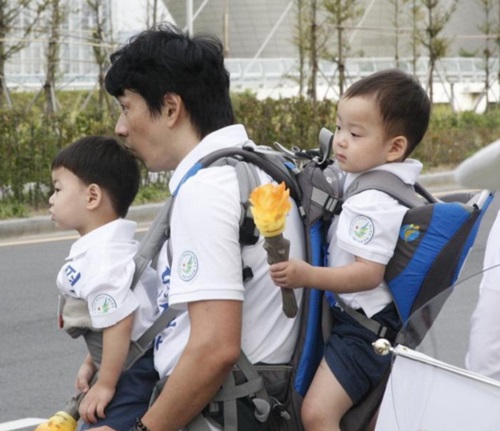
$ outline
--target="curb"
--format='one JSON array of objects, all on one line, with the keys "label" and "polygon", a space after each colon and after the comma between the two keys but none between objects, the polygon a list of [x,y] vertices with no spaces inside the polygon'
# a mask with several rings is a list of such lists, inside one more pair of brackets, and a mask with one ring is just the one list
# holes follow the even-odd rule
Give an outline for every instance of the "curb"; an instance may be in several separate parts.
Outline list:
[{"label": "curb", "polygon": [[[0,240],[10,239],[16,237],[20,237],[40,235],[55,234],[61,235],[67,232],[76,233],[73,231],[62,231],[57,229],[49,216],[36,216],[28,218],[13,219],[0,221]],[[140,224],[149,224],[154,218],[164,203],[158,203],[156,204],[149,204],[130,207],[127,218]]]},{"label": "curb", "polygon": [[[59,234],[64,233],[55,228],[49,216],[36,216],[29,218],[13,219],[4,221],[0,221],[0,240],[10,239],[16,237],[22,237],[39,235],[44,234]],[[436,192],[459,188],[454,176],[454,172],[444,172],[422,175],[418,181],[432,192]],[[127,219],[132,220],[140,224],[148,224],[153,220],[163,203],[155,203],[130,207]]]}]

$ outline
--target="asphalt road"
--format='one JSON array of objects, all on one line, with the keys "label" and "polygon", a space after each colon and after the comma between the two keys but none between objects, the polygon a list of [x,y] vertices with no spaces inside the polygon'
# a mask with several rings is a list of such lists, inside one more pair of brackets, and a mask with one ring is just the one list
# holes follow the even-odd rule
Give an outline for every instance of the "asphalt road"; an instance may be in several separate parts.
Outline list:
[{"label": "asphalt road", "polygon": [[1,291],[2,295],[0,321],[0,423],[26,418],[37,417],[44,418],[64,406],[67,398],[72,395],[73,379],[85,351],[82,343],[72,340],[58,329],[56,316],[57,302],[57,290],[55,284],[55,277],[67,254],[72,240],[46,242],[40,237],[40,242],[18,245],[4,246],[0,248]]},{"label": "asphalt road", "polygon": [[[56,315],[57,292],[54,279],[74,239],[51,235],[29,238],[15,238],[0,242],[0,287],[2,295],[0,308],[0,431],[7,431],[15,429],[33,429],[33,425],[27,427],[16,421],[32,418],[46,418],[64,406],[66,401],[72,394],[74,376],[85,353],[84,343],[79,340],[73,340],[57,328]],[[468,334],[468,322],[477,297],[477,288],[479,276],[457,288],[447,304],[426,343],[425,353],[435,353],[438,358],[460,366],[466,349]],[[475,245],[463,271],[461,279],[480,270],[487,234],[500,205],[495,200],[486,214]]]}]

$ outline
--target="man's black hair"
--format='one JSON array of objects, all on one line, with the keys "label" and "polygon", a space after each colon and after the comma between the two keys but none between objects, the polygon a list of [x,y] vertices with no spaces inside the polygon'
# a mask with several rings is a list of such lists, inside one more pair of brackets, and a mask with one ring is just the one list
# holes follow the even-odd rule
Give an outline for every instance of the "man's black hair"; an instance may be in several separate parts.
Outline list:
[{"label": "man's black hair", "polygon": [[143,97],[149,108],[150,114],[154,117],[161,114],[164,103],[164,95],[171,93],[180,96],[188,112],[193,125],[201,138],[214,131],[234,123],[234,116],[229,93],[229,74],[224,65],[223,45],[215,36],[201,35],[190,37],[173,25],[169,24],[145,31],[135,36],[125,46],[110,55],[111,65],[105,77],[105,87],[112,96],[119,97],[123,95],[125,90],[136,92]]}]

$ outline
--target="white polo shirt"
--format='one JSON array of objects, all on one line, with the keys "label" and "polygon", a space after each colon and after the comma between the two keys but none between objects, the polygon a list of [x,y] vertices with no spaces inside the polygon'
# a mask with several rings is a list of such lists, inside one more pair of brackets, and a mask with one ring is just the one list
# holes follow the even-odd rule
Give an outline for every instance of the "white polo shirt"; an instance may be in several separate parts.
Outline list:
[{"label": "white polo shirt", "polygon": [[57,276],[57,286],[62,294],[85,300],[88,304],[92,325],[96,328],[108,328],[135,312],[132,334],[132,339],[136,340],[155,321],[159,313],[157,303],[158,281],[154,270],[148,267],[132,292],[130,288],[135,269],[133,258],[138,248],[138,243],[134,239],[136,223],[128,220],[118,219],[92,231],[78,239],[72,246],[65,263]]},{"label": "white polo shirt", "polygon": [[[177,362],[187,342],[190,331],[189,317],[186,308],[188,302],[203,300],[232,300],[243,301],[242,349],[252,362],[283,363],[289,360],[294,348],[298,331],[298,319],[287,318],[282,311],[281,293],[269,276],[267,259],[262,236],[255,246],[245,246],[242,252],[239,240],[239,222],[241,215],[239,188],[234,168],[227,166],[202,169],[183,184],[177,196],[172,216],[172,270],[169,266],[165,244],[160,255],[157,269],[164,286],[159,302],[161,306],[169,306],[184,310],[155,341],[155,364],[160,376],[169,375]],[[236,125],[224,128],[209,135],[198,144],[178,166],[170,182],[170,191],[174,192],[189,169],[202,157],[218,149],[244,144],[249,139],[242,125]],[[284,235],[291,243],[290,257],[305,258],[302,224],[297,210],[293,208],[287,219]],[[244,284],[242,280],[242,258],[246,265],[251,267],[254,277]],[[269,182],[270,178],[261,172],[262,182]],[[295,290],[299,305],[302,291]]]},{"label": "white polo shirt", "polygon": [[[329,266],[334,267],[344,266],[355,261],[356,256],[385,265],[390,261],[397,242],[402,220],[406,212],[407,208],[385,193],[374,190],[367,190],[351,197],[344,202],[340,215],[335,219],[329,231],[329,254],[328,258]],[[348,305],[355,309],[362,308],[369,318],[379,312],[393,300],[385,281],[376,288],[360,292],[339,294],[341,298]],[[402,163],[392,163],[383,165],[373,169],[387,171],[396,175],[406,183],[413,185],[416,181],[422,168],[422,163],[412,159],[408,159]],[[361,174],[347,173],[344,190],[348,188],[352,181]]]}]

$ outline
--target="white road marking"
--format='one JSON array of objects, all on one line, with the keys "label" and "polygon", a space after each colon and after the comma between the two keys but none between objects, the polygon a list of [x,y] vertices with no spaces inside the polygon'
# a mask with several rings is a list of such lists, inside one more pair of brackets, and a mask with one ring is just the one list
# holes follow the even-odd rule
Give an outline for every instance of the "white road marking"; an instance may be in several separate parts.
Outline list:
[{"label": "white road marking", "polygon": [[[43,243],[62,241],[68,240],[75,239],[79,238],[78,234],[71,234],[67,235],[41,236],[25,238],[20,238],[9,240],[4,240],[0,241],[0,247],[6,247],[22,245],[38,244]],[[135,232],[140,233],[147,231],[149,227],[138,227]],[[1,427],[0,431],[2,431]]]},{"label": "white road marking", "polygon": [[32,427],[44,422],[48,419],[36,418],[24,418],[26,419],[21,419],[13,421],[8,422],[0,423],[0,431],[10,431],[15,430]]}]

